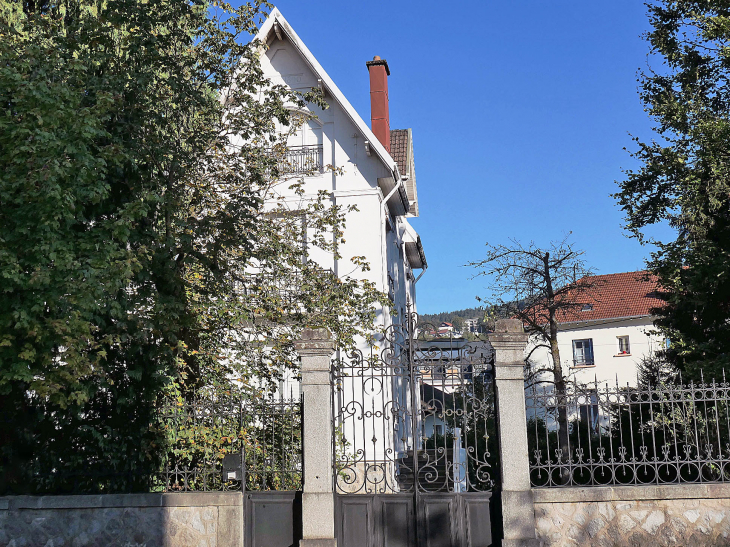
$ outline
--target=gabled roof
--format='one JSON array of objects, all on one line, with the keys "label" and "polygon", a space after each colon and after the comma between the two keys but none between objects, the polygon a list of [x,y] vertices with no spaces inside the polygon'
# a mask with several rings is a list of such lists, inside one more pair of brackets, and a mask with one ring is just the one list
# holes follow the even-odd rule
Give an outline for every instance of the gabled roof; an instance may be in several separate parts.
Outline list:
[{"label": "gabled roof", "polygon": [[560,323],[571,323],[612,319],[643,317],[650,316],[652,308],[658,308],[663,306],[664,302],[658,298],[658,287],[656,277],[649,275],[644,271],[631,272],[591,276],[590,280],[594,285],[589,294],[582,295],[580,300],[586,302],[585,310],[572,311],[560,314],[559,319]]},{"label": "gabled roof", "polygon": [[410,129],[391,129],[390,134],[390,145],[391,154],[398,166],[400,172],[406,179],[405,186],[408,199],[410,203],[410,213],[414,216],[418,217],[418,202],[414,159],[413,154],[412,130]]},{"label": "gabled roof", "polygon": [[321,82],[325,92],[339,105],[362,135],[365,140],[369,141],[369,146],[376,155],[393,174],[396,183],[400,178],[400,173],[398,165],[373,133],[367,123],[362,119],[299,37],[281,13],[278,8],[274,8],[269,16],[259,30],[256,38],[266,45],[271,34],[278,35],[283,33],[292,43],[298,52],[308,65],[310,69]]}]

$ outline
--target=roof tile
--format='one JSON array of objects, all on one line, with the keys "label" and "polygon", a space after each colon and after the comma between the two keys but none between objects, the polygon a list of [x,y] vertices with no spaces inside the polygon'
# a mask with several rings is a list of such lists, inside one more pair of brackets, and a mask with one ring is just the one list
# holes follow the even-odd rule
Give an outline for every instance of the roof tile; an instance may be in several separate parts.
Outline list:
[{"label": "roof tile", "polygon": [[592,276],[590,280],[594,285],[587,300],[584,294],[581,299],[591,302],[592,309],[581,311],[571,311],[561,314],[560,323],[624,318],[651,315],[651,309],[660,307],[665,303],[658,298],[658,289],[657,278],[644,271],[631,272]]},{"label": "roof tile", "polygon": [[392,129],[390,132],[390,150],[392,158],[396,161],[400,172],[404,175],[408,174],[408,129]]}]

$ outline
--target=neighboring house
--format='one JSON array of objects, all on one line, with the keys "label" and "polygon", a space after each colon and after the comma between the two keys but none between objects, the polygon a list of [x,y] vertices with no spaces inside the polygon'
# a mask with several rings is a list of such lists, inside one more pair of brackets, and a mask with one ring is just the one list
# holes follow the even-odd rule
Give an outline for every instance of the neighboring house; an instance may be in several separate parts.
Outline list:
[{"label": "neighboring house", "polygon": [[[361,274],[394,301],[396,310],[401,316],[409,307],[416,311],[416,270],[424,271],[427,265],[421,239],[407,220],[418,215],[418,207],[412,133],[410,129],[390,130],[388,98],[388,78],[390,71],[387,61],[377,57],[366,64],[369,72],[372,128],[362,119],[279,11],[274,9],[256,36],[267,48],[260,56],[263,72],[272,82],[303,92],[320,88],[330,108],[324,110],[309,104],[307,112],[317,116],[288,139],[288,164],[305,166],[297,176],[304,177],[304,199],[313,198],[321,190],[327,191],[333,202],[344,207],[355,205],[358,210],[347,214],[344,236],[346,242],[339,250],[341,260],[327,253],[310,254],[310,258],[341,276],[352,275],[359,270],[350,258],[364,256],[371,269]],[[275,199],[283,198],[294,209],[301,200],[286,184],[281,184]],[[388,325],[392,319],[386,309],[379,312],[378,323]]]},{"label": "neighboring house", "polygon": [[[581,297],[588,302],[577,312],[563,315],[560,322],[558,337],[559,349],[564,372],[579,382],[588,383],[596,379],[601,383],[636,385],[638,363],[644,358],[665,347],[667,341],[655,331],[651,309],[662,306],[662,301],[657,298],[657,286],[654,278],[646,279],[646,271],[592,276],[595,286],[588,297]],[[551,364],[547,349],[539,348],[530,355],[531,362],[537,366]],[[527,349],[534,348],[534,344]]]},{"label": "neighboring house", "polygon": [[478,331],[479,318],[472,318],[470,319],[464,319],[463,322],[464,326],[464,330],[473,333],[479,332]]},{"label": "neighboring house", "polygon": [[446,334],[454,332],[454,328],[452,323],[446,322],[442,322],[439,327],[438,332],[439,336],[440,335]]}]

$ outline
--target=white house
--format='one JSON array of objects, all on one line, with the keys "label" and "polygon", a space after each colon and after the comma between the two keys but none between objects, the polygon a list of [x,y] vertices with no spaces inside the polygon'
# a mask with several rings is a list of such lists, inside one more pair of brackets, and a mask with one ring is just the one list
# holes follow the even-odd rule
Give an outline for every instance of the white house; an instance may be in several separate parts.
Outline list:
[{"label": "white house", "polygon": [[[256,36],[264,46],[260,58],[264,75],[273,82],[303,92],[316,88],[321,89],[330,108],[324,109],[309,104],[307,112],[317,116],[288,139],[290,162],[296,166],[301,161],[316,169],[302,170],[304,197],[312,199],[321,191],[326,191],[333,203],[343,206],[355,205],[357,210],[347,214],[344,236],[345,243],[339,250],[341,260],[323,252],[309,257],[340,276],[357,275],[374,283],[376,288],[389,295],[399,316],[403,318],[408,308],[416,312],[416,283],[427,267],[423,244],[408,219],[419,215],[412,133],[411,129],[391,130],[388,97],[389,64],[378,56],[365,64],[369,74],[371,100],[371,127],[357,113],[278,9],[274,9]],[[397,375],[369,382],[363,377],[354,374],[342,380],[335,393],[336,419],[350,454],[366,454],[368,461],[383,461],[381,472],[392,475],[395,471],[395,462],[408,448],[404,443],[409,433],[399,430],[410,427],[408,421],[402,420],[395,426],[385,420],[364,419],[361,414],[350,414],[344,408],[381,409],[404,404],[408,394],[407,387]],[[289,200],[293,209],[302,198],[282,184],[275,199]],[[350,258],[363,255],[371,269],[362,273]],[[390,310],[379,311],[377,322],[386,328],[392,321]],[[281,386],[285,393],[298,388],[290,378],[291,386]],[[353,468],[364,475],[366,463]],[[362,476],[353,480],[356,486],[366,480]],[[361,349],[366,354],[370,349],[364,340]]]},{"label": "white house", "polygon": [[[665,347],[665,339],[656,333],[650,309],[663,305],[656,295],[657,288],[656,281],[646,277],[646,271],[631,272],[594,276],[595,287],[590,296],[590,303],[561,321],[559,326],[558,341],[563,370],[580,383],[593,383],[596,379],[600,383],[636,384],[638,363],[644,358]],[[547,349],[539,348],[531,354],[530,359],[536,365],[547,365],[552,361]]]},{"label": "white house", "polygon": [[[388,78],[390,71],[387,61],[378,57],[366,63],[370,81],[372,129],[354,109],[278,9],[274,9],[259,31],[257,38],[267,47],[260,57],[264,75],[273,82],[303,92],[320,87],[330,108],[324,110],[312,104],[306,109],[317,116],[290,137],[288,143],[292,164],[307,160],[309,167],[314,162],[319,169],[304,178],[305,199],[323,190],[328,192],[333,203],[343,206],[356,205],[359,211],[348,213],[344,238],[346,242],[340,250],[341,260],[324,253],[310,257],[341,276],[359,270],[349,257],[364,256],[371,268],[361,275],[391,297],[399,314],[404,314],[409,304],[414,312],[416,308],[415,284],[419,276],[414,270],[424,271],[427,265],[421,240],[407,219],[418,215],[418,206],[412,134],[411,129],[391,130],[388,99]],[[282,184],[276,198],[290,199],[293,204],[302,199]],[[379,322],[387,326],[391,315],[384,310],[379,316]],[[335,170],[323,169],[330,164]]]}]

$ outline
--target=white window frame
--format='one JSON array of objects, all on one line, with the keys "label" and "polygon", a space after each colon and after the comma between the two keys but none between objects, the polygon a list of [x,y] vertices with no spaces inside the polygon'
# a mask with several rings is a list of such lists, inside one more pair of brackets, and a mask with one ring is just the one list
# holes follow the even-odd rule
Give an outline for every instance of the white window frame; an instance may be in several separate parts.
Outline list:
[{"label": "white window frame", "polygon": [[[630,340],[629,335],[617,336],[618,350],[616,355],[631,355],[630,346]],[[622,349],[622,344],[625,340],[625,350]]]},{"label": "white window frame", "polygon": [[[573,367],[590,367],[595,366],[595,363],[592,338],[586,339],[578,339],[572,341],[573,357]],[[577,349],[582,354],[582,358],[578,358]],[[586,349],[588,350],[586,355]]]}]

